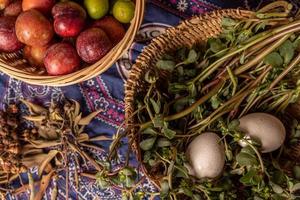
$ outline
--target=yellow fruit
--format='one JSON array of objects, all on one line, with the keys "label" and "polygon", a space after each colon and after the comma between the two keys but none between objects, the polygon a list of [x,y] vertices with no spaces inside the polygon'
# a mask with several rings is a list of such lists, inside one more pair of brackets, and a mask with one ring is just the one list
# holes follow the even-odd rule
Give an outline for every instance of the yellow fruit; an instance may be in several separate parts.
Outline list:
[{"label": "yellow fruit", "polygon": [[122,23],[129,23],[132,19],[134,16],[135,8],[135,4],[132,2],[128,0],[119,0],[114,4],[113,9],[113,15],[116,19]]},{"label": "yellow fruit", "polygon": [[84,4],[90,17],[93,19],[99,19],[101,18],[107,14],[109,10],[109,0],[84,0]]}]

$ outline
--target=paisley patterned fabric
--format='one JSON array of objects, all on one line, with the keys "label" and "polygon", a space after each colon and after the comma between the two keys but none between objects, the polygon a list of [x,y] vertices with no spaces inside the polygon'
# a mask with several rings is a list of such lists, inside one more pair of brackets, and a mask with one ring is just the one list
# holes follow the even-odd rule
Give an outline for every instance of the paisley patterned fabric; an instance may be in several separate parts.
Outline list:
[{"label": "paisley patterned fabric", "polygon": [[[74,99],[80,102],[84,114],[101,108],[103,110],[87,128],[87,132],[92,136],[102,134],[113,135],[124,119],[124,104],[123,100],[124,94],[124,90],[123,86],[126,81],[132,65],[137,57],[141,52],[144,46],[148,44],[153,38],[164,32],[166,28],[177,25],[182,20],[189,17],[216,9],[225,8],[235,8],[240,7],[250,9],[255,9],[262,4],[268,2],[264,0],[148,0],[147,3],[144,21],[133,43],[130,48],[109,70],[95,78],[76,85],[65,87],[53,87],[29,85],[20,81],[11,78],[4,74],[0,73],[0,92],[1,90],[0,103],[1,109],[5,109],[5,106],[10,103],[18,103],[19,98],[25,98],[44,105],[48,105],[50,101],[60,102],[65,98]],[[72,182],[74,179],[74,170],[82,171],[89,166],[76,167],[71,161],[69,168],[70,172],[69,191],[69,199],[79,199],[96,200],[101,199],[106,200],[121,199],[120,193],[112,188],[105,190],[100,190],[92,179],[84,178],[80,178],[80,187],[76,188]],[[52,181],[44,198],[45,200],[51,199],[52,185],[58,185],[58,199],[66,199],[66,190],[65,185],[66,177],[63,171],[59,176],[58,181]],[[20,195],[7,194],[6,199],[29,199],[29,191],[25,191]],[[92,155],[101,160],[106,156],[106,152],[98,152],[87,149]],[[141,187],[151,192],[155,190],[154,186],[146,180]],[[290,0],[296,6],[300,6],[299,0]],[[121,162],[126,149],[120,151]],[[130,161],[137,165],[133,154]],[[107,149],[109,144],[100,144]],[[32,171],[35,175],[37,171],[35,167]],[[27,182],[26,175],[22,181]],[[114,167],[118,167],[120,163],[116,163]],[[15,183],[14,187],[20,184]],[[69,159],[72,161],[72,155]]]}]

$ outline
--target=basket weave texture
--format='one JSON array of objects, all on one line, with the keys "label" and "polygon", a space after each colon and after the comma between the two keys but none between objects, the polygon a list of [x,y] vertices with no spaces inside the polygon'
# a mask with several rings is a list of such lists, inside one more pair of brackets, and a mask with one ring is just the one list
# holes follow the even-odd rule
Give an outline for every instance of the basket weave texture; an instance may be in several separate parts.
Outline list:
[{"label": "basket weave texture", "polygon": [[36,72],[36,68],[29,65],[25,59],[23,59],[22,52],[12,53],[0,53],[0,71],[1,71],[12,77],[23,81],[30,84],[40,85],[57,86],[65,86],[75,84],[92,78],[104,72],[115,63],[117,59],[121,57],[124,52],[129,48],[132,43],[137,32],[142,22],[144,14],[145,6],[145,0],[135,0],[135,14],[127,31],[123,39],[101,59],[93,65],[87,66],[73,73],[61,76],[53,76],[41,75]]},{"label": "basket weave texture", "polygon": [[[209,13],[194,17],[188,20],[184,21],[178,26],[167,29],[166,32],[156,38],[146,47],[138,58],[130,73],[128,80],[125,86],[125,108],[127,123],[128,127],[136,122],[136,118],[132,116],[136,108],[134,106],[134,99],[139,94],[143,94],[148,84],[144,80],[144,75],[149,69],[154,68],[156,63],[165,53],[173,51],[182,47],[189,47],[206,42],[208,38],[219,36],[222,30],[221,23],[223,17],[229,17],[235,19],[243,19],[248,18],[254,14],[253,12],[244,10],[234,9],[225,9],[223,10],[217,10]],[[130,128],[129,138],[133,141],[131,145],[133,150],[137,156],[137,159],[142,163],[142,157],[139,145],[139,137],[137,128]],[[146,168],[142,164],[141,166],[147,177],[159,188],[159,182],[147,172]],[[159,75],[163,76],[163,73]]]}]

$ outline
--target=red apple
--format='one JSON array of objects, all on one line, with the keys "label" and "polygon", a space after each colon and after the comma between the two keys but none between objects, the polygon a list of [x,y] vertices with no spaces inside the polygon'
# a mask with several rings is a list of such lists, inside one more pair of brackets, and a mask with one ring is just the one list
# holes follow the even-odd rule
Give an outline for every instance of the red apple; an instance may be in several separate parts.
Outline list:
[{"label": "red apple", "polygon": [[19,50],[23,47],[23,45],[17,38],[15,31],[15,22],[16,18],[7,16],[2,16],[4,17],[0,17],[0,51],[5,52],[13,52]]},{"label": "red apple", "polygon": [[0,10],[2,10],[6,8],[11,2],[11,0],[0,0]]},{"label": "red apple", "polygon": [[54,18],[54,29],[57,34],[63,37],[72,37],[76,36],[81,32],[84,27],[85,24],[86,14],[85,10],[78,4],[70,1],[71,2],[64,2],[58,3],[54,6],[52,10],[52,14]]},{"label": "red apple", "polygon": [[111,16],[106,16],[98,20],[93,23],[92,27],[97,27],[102,29],[107,35],[110,39],[112,41],[113,45],[115,45],[121,41],[124,36],[126,32],[125,29],[122,24],[113,17]]},{"label": "red apple", "polygon": [[54,6],[55,2],[55,0],[24,0],[22,1],[22,5],[23,11],[26,11],[32,9],[36,9],[45,14],[50,13],[53,6]]},{"label": "red apple", "polygon": [[17,17],[22,11],[22,0],[17,0],[13,2],[6,7],[4,11],[4,16],[13,16]]},{"label": "red apple", "polygon": [[30,64],[34,66],[38,66],[40,67],[44,66],[44,58],[46,54],[47,49],[51,46],[50,45],[47,45],[43,46],[35,46],[37,47],[25,46],[23,53],[24,57],[28,60]]},{"label": "red apple", "polygon": [[64,75],[73,72],[79,68],[80,64],[80,59],[75,49],[71,44],[63,42],[59,43],[57,43],[51,46],[47,51],[44,60],[44,64],[49,75]]},{"label": "red apple", "polygon": [[50,22],[38,11],[34,9],[32,9],[21,13],[18,17],[16,21],[16,33],[19,40],[27,45],[32,46],[43,46],[50,42],[51,41],[54,34],[53,28]]},{"label": "red apple", "polygon": [[76,48],[79,55],[85,62],[89,63],[93,63],[97,61],[107,54],[110,49],[112,48],[112,44],[105,32],[99,28],[91,28],[82,32],[78,37],[76,41]]}]

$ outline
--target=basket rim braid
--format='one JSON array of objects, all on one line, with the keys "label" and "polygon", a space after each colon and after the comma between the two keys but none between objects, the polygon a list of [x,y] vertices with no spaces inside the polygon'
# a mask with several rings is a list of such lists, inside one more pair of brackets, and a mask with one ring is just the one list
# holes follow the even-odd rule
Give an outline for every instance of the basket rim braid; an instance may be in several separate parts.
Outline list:
[{"label": "basket rim braid", "polygon": [[[104,72],[114,64],[123,54],[129,48],[133,41],[137,32],[142,23],[144,15],[145,5],[145,0],[135,0],[135,14],[127,31],[125,35],[121,41],[115,46],[101,59],[97,62],[93,64],[83,68],[77,71],[66,75],[58,76],[39,75],[37,74],[20,69],[20,67],[25,61],[21,56],[21,52],[15,53],[4,53],[0,54],[0,70],[6,74],[12,77],[30,84],[46,86],[66,86],[71,85],[82,82],[95,77],[100,74]],[[18,64],[18,68],[14,67]]]},{"label": "basket rim braid", "polygon": [[204,42],[210,37],[214,37],[221,33],[222,29],[221,24],[222,17],[230,17],[236,19],[245,19],[254,15],[254,12],[246,10],[236,9],[223,9],[221,10],[216,10],[202,15],[196,16],[182,22],[176,27],[172,27],[168,29],[162,34],[153,40],[148,46],[144,48],[143,52],[140,54],[132,68],[125,86],[125,114],[127,126],[130,132],[128,133],[129,138],[132,142],[132,148],[138,159],[145,174],[157,188],[161,188],[158,180],[151,176],[143,164],[142,159],[141,151],[139,147],[139,134],[137,136],[138,128],[134,127],[130,127],[130,124],[134,124],[135,118],[131,116],[134,114],[134,99],[136,94],[146,89],[144,86],[146,85],[143,77],[148,69],[154,67],[156,62],[166,53],[184,46],[191,47],[196,44]]}]

